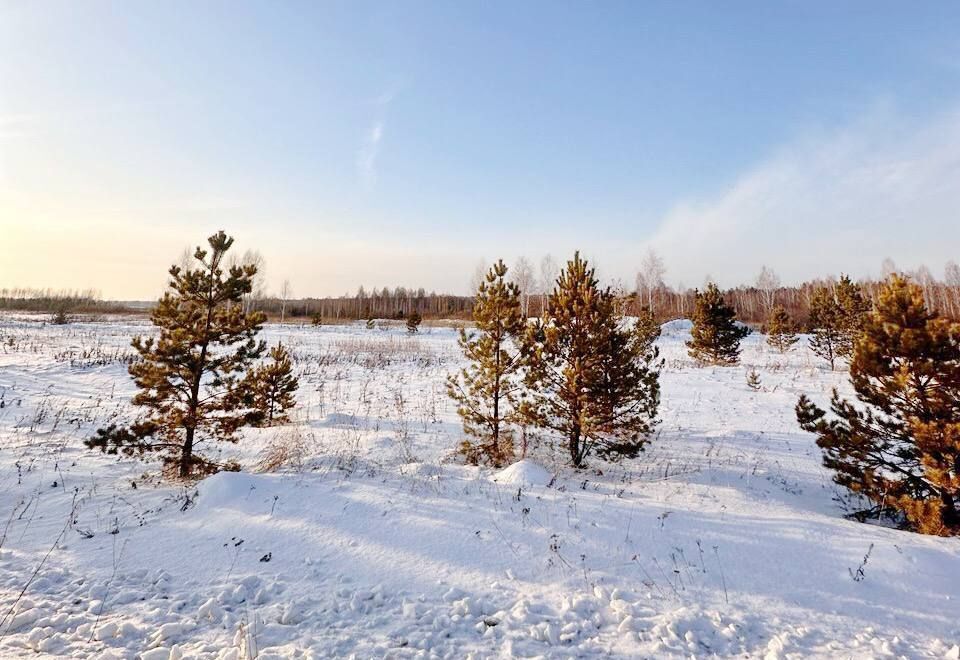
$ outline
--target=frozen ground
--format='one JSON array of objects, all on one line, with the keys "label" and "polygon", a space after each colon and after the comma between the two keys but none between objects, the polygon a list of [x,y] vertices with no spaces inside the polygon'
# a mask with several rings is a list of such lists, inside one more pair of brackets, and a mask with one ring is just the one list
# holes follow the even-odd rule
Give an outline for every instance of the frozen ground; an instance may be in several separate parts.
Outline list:
[{"label": "frozen ground", "polygon": [[[498,474],[450,462],[460,428],[444,390],[444,376],[460,363],[453,330],[429,329],[415,338],[398,329],[269,327],[268,339],[282,338],[294,351],[302,381],[296,424],[247,432],[242,444],[223,450],[240,458],[244,472],[219,474],[189,488],[158,482],[156,464],[121,461],[85,450],[81,442],[99,426],[129,417],[132,388],[124,363],[131,335],[150,328],[128,322],[44,326],[35,320],[7,316],[0,323],[0,657],[198,658],[619,657],[953,657],[960,655],[960,540],[927,537],[845,520],[843,498],[822,468],[812,437],[798,430],[791,409],[801,391],[823,404],[832,386],[847,389],[842,374],[826,372],[804,348],[779,357],[756,334],[747,339],[742,367],[698,369],[685,357],[683,324],[668,326],[661,341],[664,357],[662,426],[648,453],[619,467],[594,461],[586,472],[572,472],[550,448],[550,438],[531,438],[530,460]],[[263,473],[263,458],[282,454],[287,453],[284,468]],[[760,371],[763,389],[755,393],[744,382],[749,366]]]}]

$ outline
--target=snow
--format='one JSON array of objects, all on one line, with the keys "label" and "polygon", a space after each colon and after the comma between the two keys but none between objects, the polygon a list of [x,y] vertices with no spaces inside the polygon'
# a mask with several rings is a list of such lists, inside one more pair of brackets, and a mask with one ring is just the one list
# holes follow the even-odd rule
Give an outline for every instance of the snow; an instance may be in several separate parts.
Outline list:
[{"label": "snow", "polygon": [[692,328],[692,322],[688,319],[676,319],[664,323],[661,327],[661,334],[666,337],[675,335],[679,333],[688,333]]},{"label": "snow", "polygon": [[[823,404],[834,386],[849,394],[843,373],[830,373],[804,348],[782,356],[765,346],[757,333],[747,338],[740,368],[696,368],[685,354],[686,324],[671,323],[660,342],[664,358],[662,424],[646,452],[619,466],[591,460],[587,471],[570,470],[554,437],[532,437],[529,458],[500,471],[464,466],[453,459],[461,431],[443,379],[462,365],[453,329],[429,328],[410,338],[401,327],[371,331],[360,325],[314,327],[268,326],[267,339],[290,347],[300,374],[299,408],[291,425],[245,432],[240,444],[223,447],[221,458],[239,459],[245,471],[219,474],[187,486],[159,480],[156,465],[92,453],[81,444],[97,427],[130,419],[133,388],[124,364],[132,334],[151,331],[143,322],[119,319],[54,327],[25,316],[6,316],[0,327],[0,657],[193,658],[744,657],[953,657],[960,655],[959,540],[927,537],[843,518],[845,493],[832,484],[812,437],[798,429],[791,409],[801,391]],[[286,467],[260,472],[265,455],[286,447]],[[761,374],[761,391],[749,389],[744,375],[753,368]],[[862,581],[851,579],[869,551]]]},{"label": "snow", "polygon": [[501,484],[508,484],[520,486],[526,485],[543,486],[548,485],[553,479],[553,474],[541,465],[530,459],[523,459],[497,472],[492,476],[492,480]]}]

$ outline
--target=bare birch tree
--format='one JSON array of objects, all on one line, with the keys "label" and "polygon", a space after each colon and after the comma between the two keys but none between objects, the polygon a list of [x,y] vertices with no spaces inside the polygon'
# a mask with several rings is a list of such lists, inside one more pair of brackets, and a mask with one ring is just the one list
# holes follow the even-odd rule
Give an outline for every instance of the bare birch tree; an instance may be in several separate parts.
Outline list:
[{"label": "bare birch tree", "polygon": [[284,322],[287,303],[293,296],[293,290],[289,280],[285,279],[282,284],[280,291],[281,311],[281,318],[280,320],[281,324]]},{"label": "bare birch tree", "polygon": [[536,278],[532,264],[524,255],[517,258],[514,266],[511,270],[510,281],[517,285],[520,291],[520,298],[522,314],[524,318],[529,318],[529,309],[530,297],[536,287]]},{"label": "bare birch tree", "polygon": [[641,263],[641,269],[637,276],[638,290],[638,295],[645,296],[647,307],[653,310],[654,306],[654,295],[656,291],[664,286],[664,282],[663,278],[666,273],[666,267],[661,257],[652,248],[648,250]]},{"label": "bare birch tree", "polygon": [[776,293],[780,286],[780,278],[772,269],[764,265],[756,279],[756,285],[761,294],[761,300],[766,316],[771,313],[775,305]]},{"label": "bare birch tree", "polygon": [[244,313],[248,313],[256,307],[255,303],[263,299],[266,295],[265,274],[265,260],[259,251],[247,249],[239,258],[232,254],[228,261],[228,267],[242,267],[252,266],[255,271],[251,284],[251,290],[243,296],[242,304]]},{"label": "bare birch tree", "polygon": [[552,291],[560,270],[559,264],[553,256],[548,253],[542,257],[540,264],[539,283],[538,290],[540,301],[540,314],[542,315],[545,310],[545,304],[548,293]]},{"label": "bare birch tree", "polygon": [[944,280],[949,292],[951,304],[951,315],[955,317],[960,313],[960,266],[956,262],[951,260],[946,264]]},{"label": "bare birch tree", "polygon": [[887,280],[892,275],[898,272],[898,268],[892,258],[887,257],[883,259],[881,266],[881,276],[883,280]]},{"label": "bare birch tree", "polygon": [[475,265],[474,269],[469,281],[469,291],[472,293],[477,291],[479,287],[485,280],[488,268],[486,259],[480,259]]}]

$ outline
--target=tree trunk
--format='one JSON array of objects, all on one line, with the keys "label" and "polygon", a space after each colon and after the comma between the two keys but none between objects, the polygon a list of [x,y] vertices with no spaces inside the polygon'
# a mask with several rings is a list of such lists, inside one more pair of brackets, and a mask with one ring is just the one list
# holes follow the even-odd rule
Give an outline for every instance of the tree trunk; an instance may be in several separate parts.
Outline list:
[{"label": "tree trunk", "polygon": [[[189,426],[186,427],[185,437],[181,452],[179,475],[182,479],[190,475],[192,462],[192,455],[199,405],[200,380],[202,373],[202,368],[195,376],[195,381],[191,387],[191,397],[188,404]],[[206,344],[201,351],[201,364],[205,358],[206,352]]]},{"label": "tree trunk", "polygon": [[192,453],[195,429],[189,426],[186,430],[186,435],[184,443],[182,447],[179,469],[179,476],[184,479],[190,475],[192,459]]},{"label": "tree trunk", "polygon": [[187,477],[191,474],[192,460],[192,453],[196,426],[198,422],[198,413],[200,406],[200,388],[206,362],[206,357],[210,339],[210,331],[215,304],[213,300],[213,265],[210,266],[211,278],[206,301],[207,311],[204,331],[198,363],[193,373],[194,380],[191,384],[190,399],[188,405],[189,418],[190,425],[186,429],[185,438],[181,453],[179,477]]},{"label": "tree trunk", "polygon": [[498,335],[495,345],[495,378],[493,398],[493,443],[495,454],[495,459],[498,464],[501,462],[500,451],[500,417],[499,413],[501,380],[500,351],[501,342]]},{"label": "tree trunk", "polygon": [[944,489],[941,492],[941,519],[945,527],[951,530],[957,530],[960,526],[960,514],[958,514],[953,496]]},{"label": "tree trunk", "polygon": [[581,431],[579,427],[574,427],[568,439],[572,465],[576,468],[580,468],[582,463],[581,444]]}]

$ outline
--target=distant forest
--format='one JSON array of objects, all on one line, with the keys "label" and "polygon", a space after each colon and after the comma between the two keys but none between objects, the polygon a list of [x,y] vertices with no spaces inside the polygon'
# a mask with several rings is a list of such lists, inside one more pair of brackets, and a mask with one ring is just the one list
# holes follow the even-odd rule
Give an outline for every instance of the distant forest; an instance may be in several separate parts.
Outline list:
[{"label": "distant forest", "polygon": [[[266,312],[273,320],[294,321],[338,322],[367,319],[404,319],[415,311],[426,319],[449,319],[470,320],[474,296],[444,294],[406,287],[365,289],[361,286],[356,293],[337,297],[299,298],[292,295],[292,287],[285,281],[280,294],[268,294],[262,285],[245,299],[245,306]],[[804,328],[807,324],[810,303],[814,290],[837,280],[828,278],[813,280],[794,286],[783,286],[772,269],[764,267],[753,283],[725,290],[723,295],[735,309],[739,320],[754,325],[763,324],[775,306],[780,305]],[[618,292],[626,314],[635,315],[648,306],[661,321],[688,317],[693,307],[695,289],[677,290],[663,283],[666,267],[653,252],[647,255],[632,287],[617,284],[612,287]],[[89,315],[142,312],[147,306],[105,300],[95,291],[56,291],[25,289],[0,289],[0,310],[56,314]],[[953,261],[947,265],[941,280],[925,267],[905,274],[922,287],[928,306],[951,318],[960,318],[960,268]],[[547,275],[535,277],[528,261],[521,258],[509,274],[520,285],[526,316],[538,316],[544,310]],[[864,279],[858,281],[866,296],[873,299],[883,281],[878,279]],[[541,264],[541,273],[559,272],[552,259]],[[898,271],[893,263],[886,259],[883,266],[884,276]],[[475,274],[472,289],[480,284]]]},{"label": "distant forest", "polygon": [[[429,319],[470,319],[474,297],[410,291],[400,288],[390,292],[385,291],[367,292],[362,290],[352,296],[282,300],[273,296],[255,301],[256,308],[278,318],[283,310],[286,319],[309,319],[318,314],[324,319],[344,320],[404,318],[414,311]],[[818,279],[795,286],[778,286],[772,289],[762,289],[755,286],[741,286],[723,291],[725,298],[736,309],[738,320],[753,325],[764,324],[773,306],[780,305],[802,326],[806,326],[811,298],[815,289],[833,283],[833,279]],[[649,291],[636,290],[621,293],[625,314],[635,316],[645,307],[650,307],[660,321],[688,317],[694,306],[694,288],[680,292],[665,286],[658,286]],[[952,284],[936,281],[925,282],[916,280],[923,288],[928,306],[951,318],[960,318],[960,282]],[[542,314],[546,296],[538,292],[523,295],[528,317]],[[872,299],[882,284],[882,280],[859,280],[865,295]]]},{"label": "distant forest", "polygon": [[121,302],[104,300],[97,290],[81,290],[83,291],[20,288],[4,289],[0,289],[0,311],[18,311],[56,314],[60,313],[83,314],[87,315],[91,314],[122,313],[136,311],[133,306]]}]

